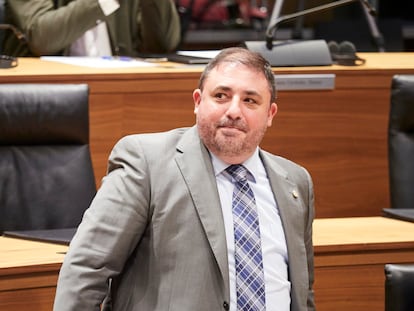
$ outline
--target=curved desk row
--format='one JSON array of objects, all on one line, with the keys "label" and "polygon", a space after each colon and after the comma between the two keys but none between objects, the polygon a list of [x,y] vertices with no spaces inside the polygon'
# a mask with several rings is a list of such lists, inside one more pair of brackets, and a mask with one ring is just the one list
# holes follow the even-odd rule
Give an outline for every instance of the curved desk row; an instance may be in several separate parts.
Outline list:
[{"label": "curved desk row", "polygon": [[[359,217],[355,218],[340,218],[316,219],[314,223],[315,273],[315,298],[318,311],[347,311],[384,310],[384,264],[389,263],[414,263],[414,223],[405,222],[381,217]],[[35,311],[51,311],[53,302],[58,274],[67,246],[4,237],[0,237],[0,310],[17,311],[28,309]]]}]

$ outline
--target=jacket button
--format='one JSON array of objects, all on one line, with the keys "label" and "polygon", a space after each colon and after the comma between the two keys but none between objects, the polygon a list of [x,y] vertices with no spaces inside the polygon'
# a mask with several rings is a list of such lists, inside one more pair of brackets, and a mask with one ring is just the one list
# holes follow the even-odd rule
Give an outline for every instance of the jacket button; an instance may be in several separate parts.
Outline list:
[{"label": "jacket button", "polygon": [[223,308],[227,311],[229,310],[229,303],[225,301],[224,303],[223,301]]}]

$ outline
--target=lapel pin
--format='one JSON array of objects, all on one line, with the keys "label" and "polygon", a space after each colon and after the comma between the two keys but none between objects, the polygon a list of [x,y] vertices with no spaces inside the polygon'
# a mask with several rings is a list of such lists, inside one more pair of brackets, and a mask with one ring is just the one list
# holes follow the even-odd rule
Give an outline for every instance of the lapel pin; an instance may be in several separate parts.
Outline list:
[{"label": "lapel pin", "polygon": [[298,194],[297,190],[292,190],[292,192],[291,192],[293,197],[296,199],[297,197],[298,199]]}]

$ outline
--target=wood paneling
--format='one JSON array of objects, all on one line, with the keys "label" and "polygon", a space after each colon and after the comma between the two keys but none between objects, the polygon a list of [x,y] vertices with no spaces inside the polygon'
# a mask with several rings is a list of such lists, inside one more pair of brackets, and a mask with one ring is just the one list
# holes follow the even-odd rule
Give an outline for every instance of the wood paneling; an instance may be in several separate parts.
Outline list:
[{"label": "wood paneling", "polygon": [[15,311],[29,310],[40,311],[51,311],[54,298],[59,270],[68,246],[1,237],[0,237],[0,310]]},{"label": "wood paneling", "polygon": [[385,289],[384,264],[389,263],[414,263],[414,224],[381,217],[352,217],[342,218],[316,219],[314,223],[314,233],[313,237],[315,253],[315,282],[314,286],[317,311],[349,311],[384,310]]}]

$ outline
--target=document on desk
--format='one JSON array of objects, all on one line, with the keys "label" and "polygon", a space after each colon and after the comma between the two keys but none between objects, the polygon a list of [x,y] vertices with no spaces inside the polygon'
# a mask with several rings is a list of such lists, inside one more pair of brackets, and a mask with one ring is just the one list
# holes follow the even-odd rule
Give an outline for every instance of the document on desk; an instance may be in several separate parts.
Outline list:
[{"label": "document on desk", "polygon": [[43,60],[62,63],[79,66],[85,67],[100,68],[122,68],[145,67],[156,67],[160,65],[155,62],[149,62],[129,57],[79,57],[71,56],[67,57],[63,56],[42,56],[41,59]]},{"label": "document on desk", "polygon": [[220,51],[215,50],[213,51],[177,51],[176,53],[170,54],[167,57],[169,61],[174,62],[187,64],[194,65],[204,65],[208,64],[210,60],[216,56],[219,52]]},{"label": "document on desk", "polygon": [[176,52],[178,53],[176,54],[187,56],[197,57],[213,59],[212,58],[219,54],[220,50],[197,50],[193,51],[189,50],[181,50]]},{"label": "document on desk", "polygon": [[205,65],[220,52],[216,50],[206,50],[204,51],[179,51],[171,53],[165,53],[161,54],[157,53],[143,53],[138,54],[140,59],[149,60],[164,59],[166,61],[188,65]]}]

